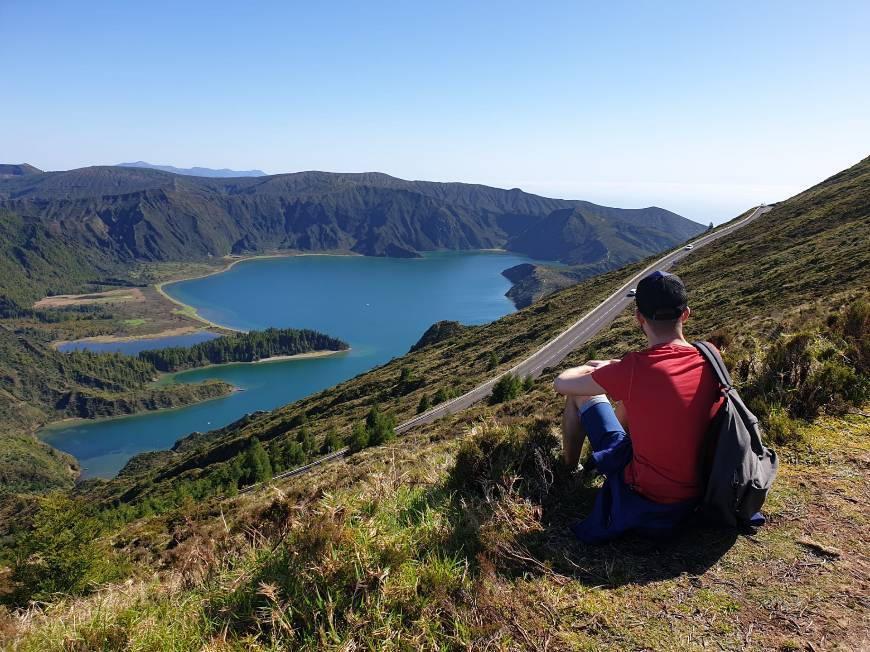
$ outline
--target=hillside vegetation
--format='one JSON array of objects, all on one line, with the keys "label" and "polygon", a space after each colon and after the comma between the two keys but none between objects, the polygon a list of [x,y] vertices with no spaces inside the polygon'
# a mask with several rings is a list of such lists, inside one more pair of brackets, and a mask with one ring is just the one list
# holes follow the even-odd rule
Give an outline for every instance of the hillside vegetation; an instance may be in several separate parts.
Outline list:
[{"label": "hillside vegetation", "polygon": [[[269,455],[306,432],[320,443],[333,428],[348,435],[375,407],[400,419],[414,413],[423,396],[462,390],[517,360],[569,324],[629,275],[635,266],[588,280],[485,327],[437,327],[415,351],[335,388],[267,414],[251,415],[235,425],[180,441],[173,452],[141,460],[130,475],[81,488],[89,504],[102,506],[90,532],[106,528],[98,547],[130,567],[131,581],[82,598],[70,598],[5,619],[2,627],[12,649],[429,649],[860,649],[865,645],[868,538],[868,379],[870,250],[870,163],[870,158],[785,202],[739,231],[695,252],[676,266],[689,289],[693,312],[687,336],[715,340],[729,360],[744,397],[753,403],[784,462],[766,509],[769,525],[748,535],[697,528],[667,542],[630,538],[599,548],[583,546],[571,537],[566,525],[589,509],[598,479],[572,475],[559,465],[557,431],[562,406],[549,386],[556,369],[505,402],[482,405],[292,479],[237,497],[207,498],[222,487],[215,479],[228,464],[265,465]],[[633,316],[626,313],[563,363],[619,355],[640,342]],[[14,568],[20,590],[44,591],[49,579],[37,562]],[[38,532],[59,518],[51,505],[33,512]],[[81,577],[112,583],[119,578],[94,562]],[[47,533],[42,541],[29,537],[21,549],[39,552],[54,540]],[[148,518],[137,519],[135,506],[149,502]]]},{"label": "hillside vegetation", "polygon": [[227,383],[210,381],[193,385],[175,385],[154,389],[146,387],[157,375],[156,367],[147,362],[118,354],[81,352],[61,353],[52,348],[39,332],[10,330],[0,325],[0,359],[4,360],[0,373],[0,429],[3,452],[0,456],[0,483],[6,491],[39,490],[59,486],[71,486],[76,476],[77,464],[67,455],[54,451],[33,437],[35,429],[50,421],[66,418],[93,418],[129,414],[139,411],[181,406],[227,394],[233,389]]}]

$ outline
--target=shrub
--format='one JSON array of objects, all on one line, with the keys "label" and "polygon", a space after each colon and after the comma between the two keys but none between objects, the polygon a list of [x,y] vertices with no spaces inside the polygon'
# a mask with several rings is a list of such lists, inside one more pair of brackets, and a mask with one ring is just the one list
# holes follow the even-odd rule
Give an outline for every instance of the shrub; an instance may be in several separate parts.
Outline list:
[{"label": "shrub", "polygon": [[35,514],[32,527],[20,541],[11,577],[15,588],[14,600],[20,604],[31,600],[48,601],[60,595],[79,595],[87,592],[99,582],[107,578],[109,569],[97,540],[101,530],[101,524],[87,512],[84,504],[58,494],[39,498],[39,511]]},{"label": "shrub", "polygon": [[523,381],[517,376],[509,373],[502,376],[494,386],[490,400],[491,405],[511,400],[519,396],[523,389]]},{"label": "shrub", "polygon": [[870,303],[865,296],[851,303],[846,309],[842,318],[838,323],[839,331],[846,342],[846,356],[852,360],[857,371],[865,375],[870,374]]},{"label": "shrub", "polygon": [[723,329],[717,329],[710,334],[707,338],[707,340],[716,346],[721,351],[726,350],[733,340],[733,337],[730,331]]},{"label": "shrub", "polygon": [[452,388],[441,387],[437,391],[432,400],[433,404],[436,405],[443,403],[455,397],[456,393]]},{"label": "shrub", "polygon": [[824,407],[831,413],[844,412],[848,404],[859,404],[866,400],[868,393],[868,384],[866,379],[859,376],[854,370],[835,360],[828,360],[823,363],[809,378],[800,401],[796,402],[792,409],[796,416],[813,417]]},{"label": "shrub", "polygon": [[799,425],[793,419],[789,417],[786,411],[781,408],[776,408],[768,411],[764,419],[765,429],[765,438],[767,442],[777,445],[793,445],[801,443],[803,439]]},{"label": "shrub", "polygon": [[553,450],[558,447],[558,441],[550,430],[550,421],[539,418],[529,428],[499,426],[484,424],[477,427],[477,432],[463,442],[457,454],[455,463],[450,475],[449,484],[453,489],[473,493],[486,493],[495,485],[504,485],[507,479],[518,476],[525,489],[525,493],[545,494],[552,483]]}]

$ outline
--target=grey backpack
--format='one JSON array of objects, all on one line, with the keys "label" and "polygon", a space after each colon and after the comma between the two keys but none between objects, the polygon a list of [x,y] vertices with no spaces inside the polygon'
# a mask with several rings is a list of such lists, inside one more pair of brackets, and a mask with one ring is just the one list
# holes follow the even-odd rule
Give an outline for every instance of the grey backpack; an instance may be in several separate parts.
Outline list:
[{"label": "grey backpack", "polygon": [[720,384],[724,400],[709,427],[702,457],[702,481],[706,483],[700,511],[708,520],[723,525],[734,526],[764,522],[759,513],[777,473],[778,461],[776,453],[762,444],[757,418],[748,409],[733,386],[732,380],[716,348],[706,342],[695,342],[694,345],[711,366]]}]

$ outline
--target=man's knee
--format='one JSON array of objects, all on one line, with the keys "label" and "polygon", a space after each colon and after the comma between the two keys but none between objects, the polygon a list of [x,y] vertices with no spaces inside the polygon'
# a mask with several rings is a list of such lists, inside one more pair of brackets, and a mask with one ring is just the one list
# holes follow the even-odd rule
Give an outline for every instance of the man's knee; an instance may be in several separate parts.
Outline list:
[{"label": "man's knee", "polygon": [[590,396],[582,396],[568,395],[566,398],[566,403],[568,407],[575,411],[578,411],[581,405],[591,398]]},{"label": "man's knee", "polygon": [[600,403],[607,403],[609,406],[609,399],[603,394],[598,395],[575,397],[575,403],[574,407],[577,411],[580,414],[594,405]]}]

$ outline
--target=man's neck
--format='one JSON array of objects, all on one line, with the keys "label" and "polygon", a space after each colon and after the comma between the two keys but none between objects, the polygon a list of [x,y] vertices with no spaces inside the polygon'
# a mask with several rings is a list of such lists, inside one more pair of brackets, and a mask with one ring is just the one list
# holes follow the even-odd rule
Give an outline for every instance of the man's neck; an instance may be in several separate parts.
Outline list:
[{"label": "man's neck", "polygon": [[661,336],[647,334],[648,343],[650,348],[656,346],[670,344],[678,346],[691,346],[691,344],[686,341],[681,333],[675,335],[673,334]]}]

